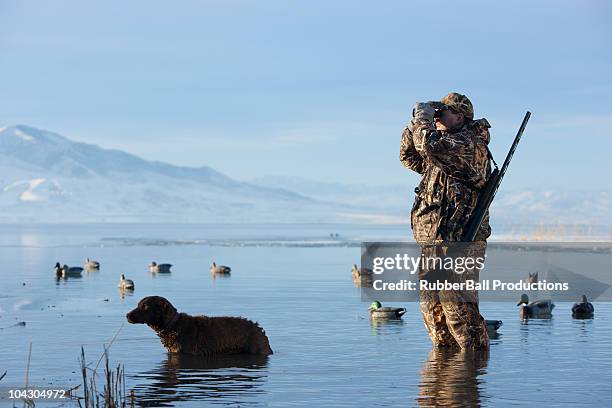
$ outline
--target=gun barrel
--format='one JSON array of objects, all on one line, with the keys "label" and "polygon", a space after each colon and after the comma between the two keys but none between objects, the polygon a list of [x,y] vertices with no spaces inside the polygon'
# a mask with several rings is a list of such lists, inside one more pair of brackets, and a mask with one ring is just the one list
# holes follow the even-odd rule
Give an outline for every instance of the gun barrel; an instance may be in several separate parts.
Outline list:
[{"label": "gun barrel", "polygon": [[519,143],[532,112],[527,111],[515,138],[503,164],[501,170],[495,169],[491,174],[484,187],[481,191],[478,198],[476,206],[464,232],[463,239],[464,242],[473,242],[482,224],[484,218],[494,198]]}]

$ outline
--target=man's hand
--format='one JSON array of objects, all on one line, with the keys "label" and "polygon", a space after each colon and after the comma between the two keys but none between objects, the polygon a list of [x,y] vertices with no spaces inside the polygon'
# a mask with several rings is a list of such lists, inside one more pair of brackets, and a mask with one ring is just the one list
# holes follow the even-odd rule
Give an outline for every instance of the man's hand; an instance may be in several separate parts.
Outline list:
[{"label": "man's hand", "polygon": [[448,131],[448,129],[446,125],[442,122],[440,118],[435,118],[434,121],[436,129],[436,130],[441,131]]},{"label": "man's hand", "polygon": [[434,115],[435,111],[434,107],[429,103],[423,103],[421,102],[416,104],[413,110],[413,116],[416,122],[417,121],[433,122]]}]

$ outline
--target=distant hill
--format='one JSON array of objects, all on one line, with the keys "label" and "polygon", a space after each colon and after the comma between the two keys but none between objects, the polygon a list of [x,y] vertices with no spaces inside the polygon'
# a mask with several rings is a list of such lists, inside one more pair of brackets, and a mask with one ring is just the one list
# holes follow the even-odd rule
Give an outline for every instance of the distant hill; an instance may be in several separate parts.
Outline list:
[{"label": "distant hill", "polygon": [[342,213],[349,213],[355,209],[317,201],[282,188],[259,186],[230,178],[208,167],[182,167],[155,161],[149,161],[118,150],[103,149],[95,145],[75,142],[55,133],[26,126],[20,125],[0,128],[0,222],[78,222],[82,221],[205,222],[257,222],[266,221],[289,222],[331,222],[343,219]]},{"label": "distant hill", "polygon": [[[324,182],[284,176],[267,176],[245,182],[231,178],[209,167],[181,167],[157,161],[149,161],[119,150],[104,149],[95,145],[76,142],[55,133],[20,125],[0,128],[0,222],[216,222],[249,223],[264,222],[311,223],[330,222],[407,223],[414,194],[414,185],[373,185]],[[609,191],[507,191],[502,186],[492,208],[493,226],[500,232],[523,226],[580,224],[608,228],[612,223]]]},{"label": "distant hill", "polygon": [[[493,225],[503,230],[510,230],[514,224],[517,228],[526,225],[587,225],[612,226],[612,214],[610,210],[610,200],[611,194],[610,190],[594,191],[580,191],[576,190],[552,191],[525,190],[521,191],[505,190],[502,185],[491,208]],[[289,188],[298,193],[323,201],[349,203],[375,211],[403,217],[406,221],[414,198],[414,185],[406,184],[373,186],[361,184],[347,184],[316,181],[284,176],[264,176],[250,181],[257,185],[278,188]]]}]

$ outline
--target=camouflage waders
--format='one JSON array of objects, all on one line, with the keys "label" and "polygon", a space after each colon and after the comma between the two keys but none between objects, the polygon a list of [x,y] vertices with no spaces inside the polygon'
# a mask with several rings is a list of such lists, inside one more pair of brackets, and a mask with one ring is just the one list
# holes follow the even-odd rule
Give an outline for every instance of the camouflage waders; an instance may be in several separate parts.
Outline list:
[{"label": "camouflage waders", "polygon": [[[435,347],[458,347],[469,350],[478,350],[489,349],[489,339],[485,321],[479,312],[478,299],[478,292],[465,290],[421,290],[420,295],[420,308],[427,331]],[[471,280],[478,282],[479,272],[477,268],[472,268],[460,274],[453,272],[443,272],[421,268],[419,272],[419,279],[447,281],[455,283]],[[458,248],[456,256],[473,257],[471,258],[484,257],[486,246],[486,242],[476,242],[465,248]],[[422,248],[421,256],[426,257],[440,256],[439,251],[440,247],[432,246]]]}]

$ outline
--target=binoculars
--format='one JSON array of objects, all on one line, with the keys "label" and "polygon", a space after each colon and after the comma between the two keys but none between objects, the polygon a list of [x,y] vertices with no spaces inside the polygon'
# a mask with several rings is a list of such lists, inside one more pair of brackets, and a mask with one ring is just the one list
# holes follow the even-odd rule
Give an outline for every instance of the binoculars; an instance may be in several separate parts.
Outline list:
[{"label": "binoculars", "polygon": [[443,112],[450,109],[450,107],[440,102],[429,102],[432,106],[434,109],[434,119],[438,119],[442,117]]}]

